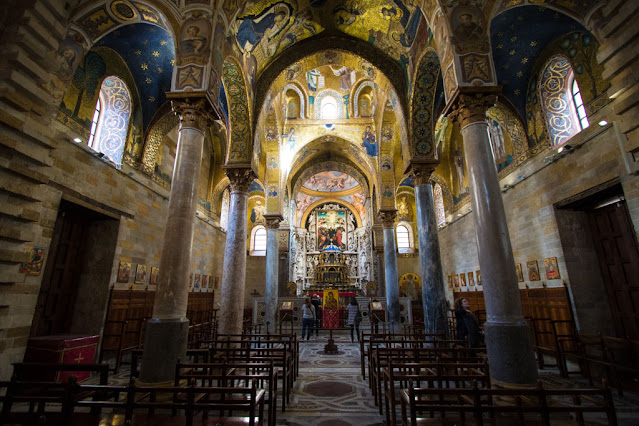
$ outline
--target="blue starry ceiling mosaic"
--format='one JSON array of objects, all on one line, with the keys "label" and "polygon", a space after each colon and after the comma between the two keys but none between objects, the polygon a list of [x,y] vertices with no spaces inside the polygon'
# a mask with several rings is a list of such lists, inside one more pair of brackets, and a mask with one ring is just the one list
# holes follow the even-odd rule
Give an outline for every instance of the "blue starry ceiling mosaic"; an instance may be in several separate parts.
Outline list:
[{"label": "blue starry ceiling mosaic", "polygon": [[136,83],[142,106],[144,130],[148,127],[154,115],[166,100],[165,92],[170,91],[173,66],[175,62],[175,53],[173,37],[165,30],[153,25],[138,23],[122,27],[110,33],[96,43],[96,45],[110,48],[117,52],[127,64]]},{"label": "blue starry ceiling mosaic", "polygon": [[546,46],[560,36],[575,31],[587,31],[584,27],[569,17],[559,12],[538,6],[524,6],[511,9],[495,17],[491,23],[491,41],[495,66],[499,83],[503,86],[503,95],[515,106],[522,118],[526,116],[525,109],[527,88],[535,62]]}]

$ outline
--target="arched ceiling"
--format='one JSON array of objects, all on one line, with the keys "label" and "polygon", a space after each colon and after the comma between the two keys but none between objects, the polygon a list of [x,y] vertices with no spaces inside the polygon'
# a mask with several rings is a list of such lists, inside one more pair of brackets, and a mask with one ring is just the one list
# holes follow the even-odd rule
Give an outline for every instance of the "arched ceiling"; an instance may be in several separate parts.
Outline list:
[{"label": "arched ceiling", "polygon": [[[94,46],[99,47],[107,47],[117,52],[125,61],[136,83],[142,107],[144,129],[147,129],[154,115],[162,106],[166,99],[166,92],[170,91],[173,66],[175,62],[175,51],[173,38],[169,32],[157,26],[144,23],[135,23],[118,28],[99,40]],[[135,91],[136,88],[128,88]]]},{"label": "arched ceiling", "polygon": [[491,43],[498,79],[503,88],[502,93],[513,105],[522,117],[526,117],[525,109],[528,86],[534,66],[543,50],[555,39],[564,34],[576,31],[588,32],[584,27],[566,15],[550,9],[536,6],[524,6],[510,9],[496,16],[491,23]]}]

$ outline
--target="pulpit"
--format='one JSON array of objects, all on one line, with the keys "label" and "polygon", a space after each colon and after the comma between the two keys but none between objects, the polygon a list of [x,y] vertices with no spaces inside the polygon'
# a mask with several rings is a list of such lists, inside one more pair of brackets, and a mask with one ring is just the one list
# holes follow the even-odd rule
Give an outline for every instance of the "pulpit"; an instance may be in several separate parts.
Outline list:
[{"label": "pulpit", "polygon": [[[47,336],[33,337],[28,340],[27,346],[24,358],[24,362],[50,363],[54,364],[84,364],[93,363],[95,359],[97,346],[99,339],[98,335],[91,336],[81,335],[58,335],[56,336]],[[51,376],[44,377],[39,373],[40,377],[34,378],[43,381],[47,381],[66,382],[71,375],[76,376],[79,381],[89,378],[91,374],[90,372],[61,372],[51,372]]]}]

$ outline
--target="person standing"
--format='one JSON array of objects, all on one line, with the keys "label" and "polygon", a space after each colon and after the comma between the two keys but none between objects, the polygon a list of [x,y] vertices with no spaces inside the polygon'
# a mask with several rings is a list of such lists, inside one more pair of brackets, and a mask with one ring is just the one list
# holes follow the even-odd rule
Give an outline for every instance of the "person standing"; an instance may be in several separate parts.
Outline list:
[{"label": "person standing", "polygon": [[313,328],[313,324],[315,320],[315,309],[310,300],[310,298],[306,298],[305,303],[302,307],[303,314],[302,319],[303,322],[301,339],[303,341],[306,334],[306,340],[309,340],[312,334]]},{"label": "person standing", "polygon": [[358,319],[359,308],[356,297],[351,297],[351,301],[347,307],[348,314],[348,318],[347,323],[350,327],[351,342],[354,342],[354,337],[353,333],[355,327],[356,333],[357,340],[359,343],[359,323],[361,320],[361,312]]},{"label": "person standing", "polygon": [[454,305],[455,309],[454,311],[456,319],[457,339],[467,341],[469,348],[479,347],[481,342],[481,330],[476,316],[470,309],[470,303],[464,298],[456,300]]},{"label": "person standing", "polygon": [[320,311],[321,302],[319,298],[319,296],[315,295],[311,300],[315,313],[315,317],[314,326],[316,330],[316,336],[318,336],[321,323],[321,309]]}]

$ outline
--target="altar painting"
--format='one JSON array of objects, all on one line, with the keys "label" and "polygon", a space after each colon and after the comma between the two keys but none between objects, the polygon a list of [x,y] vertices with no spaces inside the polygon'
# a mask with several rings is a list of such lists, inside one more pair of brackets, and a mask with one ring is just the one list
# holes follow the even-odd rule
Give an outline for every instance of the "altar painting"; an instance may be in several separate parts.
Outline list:
[{"label": "altar painting", "polygon": [[326,247],[332,244],[342,250],[346,250],[347,246],[347,238],[346,211],[342,210],[330,210],[326,211],[317,211],[316,224],[317,222],[317,250],[321,250]]}]

